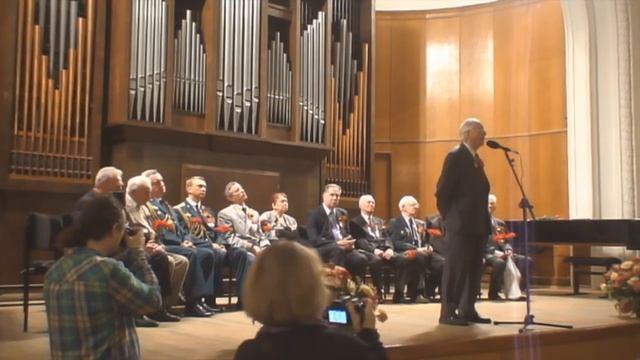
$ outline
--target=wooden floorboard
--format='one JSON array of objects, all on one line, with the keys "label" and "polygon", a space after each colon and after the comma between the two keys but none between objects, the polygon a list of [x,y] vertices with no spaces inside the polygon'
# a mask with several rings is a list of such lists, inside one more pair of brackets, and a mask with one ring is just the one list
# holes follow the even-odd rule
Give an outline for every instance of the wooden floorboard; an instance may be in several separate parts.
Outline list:
[{"label": "wooden floorboard", "polygon": [[[575,349],[581,341],[586,346],[596,347],[596,352],[585,350],[588,358],[599,359],[598,349],[611,352],[601,345],[596,345],[597,341],[613,343],[620,342],[629,333],[632,337],[626,340],[640,344],[640,320],[618,316],[611,301],[593,295],[583,296],[566,296],[568,289],[557,290],[536,289],[532,298],[532,311],[536,321],[574,325],[575,330],[565,330],[542,326],[532,326],[530,332],[518,336],[518,325],[477,325],[466,327],[440,326],[438,322],[440,304],[408,305],[380,305],[389,313],[389,321],[378,325],[382,340],[392,359],[440,358],[444,359],[481,358],[525,358],[550,358],[554,356],[523,356],[517,355],[535,350],[542,355],[541,346],[556,347],[569,346]],[[232,359],[236,347],[245,339],[253,337],[259,328],[259,324],[255,324],[241,312],[221,313],[208,319],[186,318],[178,323],[164,323],[158,328],[138,329],[141,343],[143,358],[154,359],[182,358],[187,359]],[[0,359],[40,359],[48,357],[48,335],[46,329],[46,318],[43,306],[31,306],[29,333],[22,333],[22,313],[20,307],[0,307]],[[503,302],[481,301],[476,305],[481,315],[490,317],[494,320],[523,320],[526,311],[524,302]],[[618,345],[632,347],[626,354],[631,359],[640,359],[640,345]],[[488,357],[478,356],[482,353]]]}]

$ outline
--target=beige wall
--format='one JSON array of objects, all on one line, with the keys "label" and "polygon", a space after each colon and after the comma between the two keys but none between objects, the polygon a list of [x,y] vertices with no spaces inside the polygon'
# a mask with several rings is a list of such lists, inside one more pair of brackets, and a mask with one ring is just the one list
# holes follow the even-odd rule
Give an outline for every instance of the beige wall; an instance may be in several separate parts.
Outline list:
[{"label": "beige wall", "polygon": [[[425,216],[436,212],[434,192],[444,156],[457,142],[457,127],[465,117],[476,116],[484,122],[489,137],[521,152],[516,164],[538,217],[546,215],[568,217],[567,168],[564,31],[560,2],[553,0],[503,2],[467,8],[434,11],[398,12],[379,12],[376,16],[376,90],[375,151],[385,153],[390,157],[391,179],[387,188],[376,187],[376,196],[395,204],[402,195],[409,193],[415,195],[423,206],[421,215]],[[517,205],[521,197],[502,152],[481,148],[480,153],[484,160],[493,191],[499,198],[498,216],[506,219],[519,218],[521,213]],[[567,270],[553,265],[552,257],[564,256],[565,248],[542,253],[550,267],[540,270],[543,276],[554,277]],[[398,213],[394,205],[392,216]]]}]

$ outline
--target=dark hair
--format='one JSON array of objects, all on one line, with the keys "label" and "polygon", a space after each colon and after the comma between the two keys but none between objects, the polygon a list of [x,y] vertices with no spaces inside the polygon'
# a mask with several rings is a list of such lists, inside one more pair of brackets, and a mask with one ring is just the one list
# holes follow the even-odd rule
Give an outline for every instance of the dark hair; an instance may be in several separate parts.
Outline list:
[{"label": "dark hair", "polygon": [[75,222],[64,242],[65,246],[70,247],[78,247],[85,246],[89,239],[97,240],[108,234],[116,223],[124,226],[123,209],[116,199],[110,196],[100,196],[87,202]]}]

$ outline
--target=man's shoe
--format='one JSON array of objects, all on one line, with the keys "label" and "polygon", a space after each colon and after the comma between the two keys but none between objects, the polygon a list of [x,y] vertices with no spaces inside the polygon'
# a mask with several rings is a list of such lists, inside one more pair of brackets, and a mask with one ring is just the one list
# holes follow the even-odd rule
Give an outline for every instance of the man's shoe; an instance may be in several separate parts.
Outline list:
[{"label": "man's shoe", "polygon": [[184,317],[183,316],[182,314],[175,311],[171,309],[166,309],[166,312],[170,315],[180,318]]},{"label": "man's shoe", "polygon": [[196,303],[197,304],[188,304],[185,308],[185,316],[194,317],[210,317],[214,314],[213,313],[206,311],[203,307]]},{"label": "man's shoe", "polygon": [[418,296],[412,299],[411,298],[411,303],[420,304],[426,304],[430,303],[430,300],[426,298],[421,295],[418,295]]},{"label": "man's shoe", "polygon": [[470,323],[489,324],[491,323],[491,319],[489,318],[485,318],[481,317],[476,313],[476,314],[471,316],[463,317],[466,321]]},{"label": "man's shoe", "polygon": [[180,321],[180,317],[179,317],[172,315],[165,311],[158,311],[158,312],[150,314],[147,316],[152,320],[153,320],[157,322],[176,322]]},{"label": "man's shoe", "polygon": [[213,306],[211,306],[205,302],[200,302],[199,306],[200,305],[205,311],[215,314],[218,313],[223,312],[223,309],[219,307]]},{"label": "man's shoe", "polygon": [[136,316],[135,319],[135,323],[136,327],[158,327],[159,323],[150,319],[145,316]]},{"label": "man's shoe", "polygon": [[439,323],[444,325],[463,326],[467,326],[469,325],[467,321],[454,315],[450,315],[452,316],[442,317],[439,319]]},{"label": "man's shoe", "polygon": [[505,299],[498,294],[497,293],[495,294],[490,293],[488,296],[488,299],[494,301],[502,301]]}]

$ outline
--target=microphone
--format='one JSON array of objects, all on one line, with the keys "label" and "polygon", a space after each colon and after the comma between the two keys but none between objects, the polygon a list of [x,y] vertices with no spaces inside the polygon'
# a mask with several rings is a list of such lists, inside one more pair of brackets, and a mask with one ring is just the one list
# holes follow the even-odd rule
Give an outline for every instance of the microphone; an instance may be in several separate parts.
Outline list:
[{"label": "microphone", "polygon": [[516,151],[511,149],[508,147],[502,145],[497,142],[492,140],[488,140],[486,143],[486,144],[489,148],[496,149],[500,149],[505,151],[506,152],[512,152],[516,154],[518,154],[520,153]]}]

